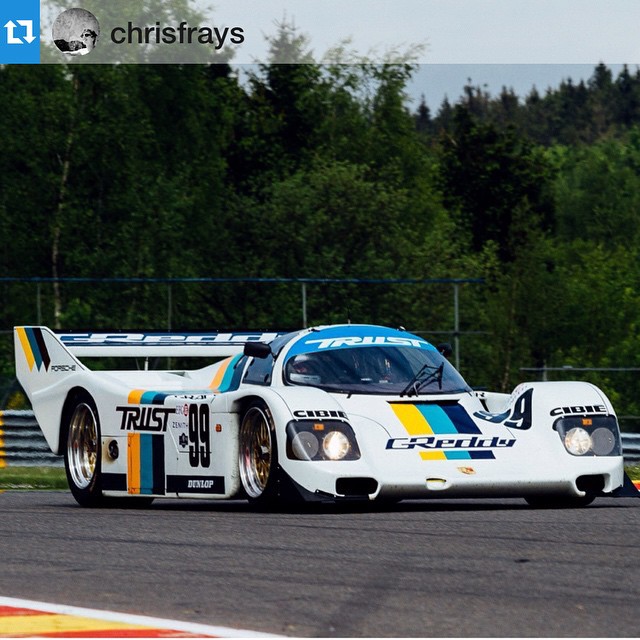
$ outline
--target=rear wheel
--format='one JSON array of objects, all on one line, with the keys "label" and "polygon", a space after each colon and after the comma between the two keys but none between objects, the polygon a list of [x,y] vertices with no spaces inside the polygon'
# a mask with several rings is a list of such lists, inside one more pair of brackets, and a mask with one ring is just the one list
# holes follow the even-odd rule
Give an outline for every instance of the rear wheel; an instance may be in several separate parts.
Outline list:
[{"label": "rear wheel", "polygon": [[64,453],[65,466],[68,483],[73,496],[81,506],[90,507],[99,506],[103,501],[101,489],[101,436],[97,409],[94,401],[88,393],[82,392],[75,397],[74,403],[70,408],[66,425],[66,443]]},{"label": "rear wheel", "polygon": [[277,443],[273,419],[267,405],[262,400],[256,400],[248,407],[241,422],[239,437],[239,469],[242,486],[250,501],[262,505],[273,503],[278,499],[278,464]]}]

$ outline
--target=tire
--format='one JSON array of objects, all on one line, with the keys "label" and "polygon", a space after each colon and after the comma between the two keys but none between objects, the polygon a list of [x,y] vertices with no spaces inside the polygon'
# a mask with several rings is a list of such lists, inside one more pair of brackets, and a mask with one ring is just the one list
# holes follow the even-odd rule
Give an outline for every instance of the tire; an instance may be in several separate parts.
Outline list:
[{"label": "tire", "polygon": [[69,407],[63,433],[66,437],[64,456],[66,475],[71,492],[78,504],[84,507],[96,507],[104,504],[101,488],[101,436],[98,412],[93,398],[84,391],[77,394]]},{"label": "tire", "polygon": [[586,507],[593,502],[596,496],[588,492],[583,496],[568,497],[552,496],[529,496],[524,499],[532,508],[545,509],[559,508],[558,509]]},{"label": "tire", "polygon": [[243,416],[239,433],[239,470],[242,487],[250,502],[256,505],[265,506],[273,505],[278,502],[278,492],[279,470],[276,435],[273,419],[267,405],[261,400],[256,400],[250,404]]}]

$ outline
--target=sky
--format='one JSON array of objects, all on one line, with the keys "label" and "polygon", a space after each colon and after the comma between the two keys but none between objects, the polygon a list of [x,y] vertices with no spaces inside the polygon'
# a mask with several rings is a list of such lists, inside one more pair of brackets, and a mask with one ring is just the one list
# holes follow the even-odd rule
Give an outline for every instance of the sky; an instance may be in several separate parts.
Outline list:
[{"label": "sky", "polygon": [[[588,80],[597,64],[603,62],[617,71],[626,63],[634,71],[640,64],[640,0],[212,0],[215,20],[227,24],[242,24],[246,34],[245,42],[234,58],[236,62],[263,61],[266,53],[265,36],[275,32],[276,24],[286,18],[308,37],[316,59],[345,39],[351,39],[350,47],[361,54],[384,56],[390,51],[413,54],[420,67],[408,89],[413,102],[416,106],[423,94],[434,114],[446,95],[452,103],[456,101],[468,80],[496,96],[505,85],[524,98],[534,86],[542,93],[568,78]],[[211,6],[210,0],[195,0],[202,8]]]},{"label": "sky", "polygon": [[[237,65],[249,65],[268,61],[267,36],[277,33],[277,25],[286,22],[306,36],[316,61],[321,61],[331,49],[343,43],[351,54],[378,62],[408,59],[419,66],[407,88],[410,106],[417,107],[423,95],[434,116],[446,96],[452,104],[459,99],[466,84],[483,87],[492,97],[498,95],[503,87],[512,88],[522,99],[535,87],[541,94],[569,78],[576,83],[590,78],[596,65],[602,61],[617,73],[626,63],[633,74],[640,65],[640,0],[192,0],[191,6],[202,12],[208,25],[218,28],[242,28],[243,42],[225,44],[233,53],[232,62]],[[93,63],[108,62],[112,51],[124,52],[124,48],[107,47],[109,34],[117,23],[108,24],[105,11],[101,46],[83,61]],[[78,5],[99,11],[107,2],[111,10],[122,6],[122,16],[134,0],[78,0]],[[56,11],[44,12],[52,22],[60,8],[49,0],[41,0],[41,6],[57,7]],[[162,45],[161,49],[175,61],[178,54],[174,47]],[[199,47],[197,55],[211,56],[212,47]],[[45,24],[42,31],[50,38],[51,25]],[[188,52],[197,50],[187,46]]]}]

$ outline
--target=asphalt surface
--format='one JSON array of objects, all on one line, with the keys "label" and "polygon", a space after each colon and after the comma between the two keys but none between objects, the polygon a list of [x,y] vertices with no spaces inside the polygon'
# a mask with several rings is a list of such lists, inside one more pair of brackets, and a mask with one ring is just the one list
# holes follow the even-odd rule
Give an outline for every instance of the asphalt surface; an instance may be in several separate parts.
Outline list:
[{"label": "asphalt surface", "polygon": [[585,509],[533,510],[522,500],[407,502],[378,511],[323,507],[295,512],[255,513],[243,502],[220,503],[157,501],[147,510],[80,509],[68,492],[8,492],[0,494],[0,595],[225,626],[293,636],[354,637],[505,636],[640,636],[640,499],[600,499]]}]

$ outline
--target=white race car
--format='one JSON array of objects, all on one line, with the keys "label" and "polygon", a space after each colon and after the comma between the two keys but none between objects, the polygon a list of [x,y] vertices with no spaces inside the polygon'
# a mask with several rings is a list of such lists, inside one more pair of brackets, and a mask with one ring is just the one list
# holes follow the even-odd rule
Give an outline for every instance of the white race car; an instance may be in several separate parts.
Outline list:
[{"label": "white race car", "polygon": [[[583,506],[599,495],[620,495],[631,483],[625,475],[617,417],[607,396],[594,385],[581,382],[535,382],[520,384],[510,395],[472,390],[439,349],[415,334],[379,326],[346,324],[312,328],[290,333],[164,334],[89,333],[57,334],[44,327],[15,327],[16,374],[32,405],[37,420],[52,451],[64,456],[70,490],[82,506],[122,503],[123,498],[144,505],[156,498],[248,499],[263,506],[294,500],[316,501],[373,500],[392,502],[404,499],[522,497],[532,506]],[[86,357],[134,357],[144,362],[153,357],[207,357],[215,364],[184,370],[91,370],[83,363]]]}]

